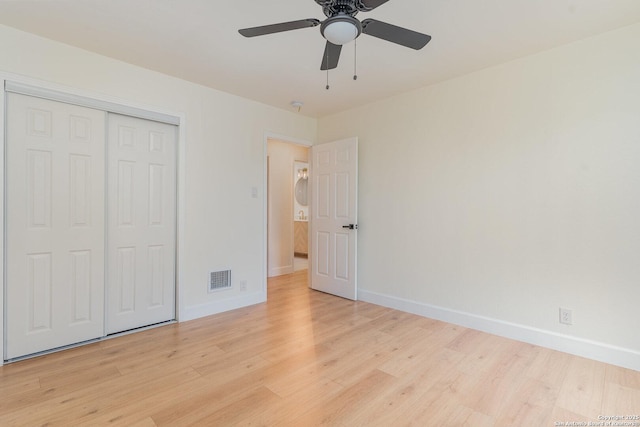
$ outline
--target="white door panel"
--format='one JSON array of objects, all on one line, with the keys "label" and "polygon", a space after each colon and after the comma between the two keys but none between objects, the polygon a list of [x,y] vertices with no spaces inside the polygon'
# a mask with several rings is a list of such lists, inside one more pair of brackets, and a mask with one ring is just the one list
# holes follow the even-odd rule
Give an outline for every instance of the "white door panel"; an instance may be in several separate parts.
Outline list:
[{"label": "white door panel", "polygon": [[[311,150],[311,173],[312,193],[311,216],[311,234],[312,256],[310,268],[311,288],[353,300],[357,299],[357,276],[356,272],[357,234],[357,137],[345,140],[313,146]],[[351,223],[354,229],[348,228]]]},{"label": "white door panel", "polygon": [[9,359],[102,336],[104,321],[104,215],[105,112],[27,96],[9,93],[7,99],[6,230],[6,345],[5,358]]},{"label": "white door panel", "polygon": [[175,126],[110,113],[108,133],[108,197],[110,201],[108,216],[107,333],[114,333],[160,322],[175,319],[176,170],[176,141],[177,135]]}]

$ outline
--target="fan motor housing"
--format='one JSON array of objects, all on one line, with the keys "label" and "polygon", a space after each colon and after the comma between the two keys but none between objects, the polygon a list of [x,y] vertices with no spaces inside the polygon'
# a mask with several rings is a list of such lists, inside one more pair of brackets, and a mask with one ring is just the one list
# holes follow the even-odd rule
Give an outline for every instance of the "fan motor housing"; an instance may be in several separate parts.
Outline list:
[{"label": "fan motor housing", "polygon": [[323,9],[324,14],[328,17],[332,17],[336,16],[340,14],[345,14],[350,16],[354,16],[358,13],[359,9],[356,3],[360,2],[356,0],[315,0]]}]

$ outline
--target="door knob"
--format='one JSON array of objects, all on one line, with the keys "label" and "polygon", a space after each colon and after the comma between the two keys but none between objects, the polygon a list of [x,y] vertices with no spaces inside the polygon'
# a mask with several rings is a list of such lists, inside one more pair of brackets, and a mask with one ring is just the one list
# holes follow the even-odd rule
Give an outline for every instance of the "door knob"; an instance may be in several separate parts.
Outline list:
[{"label": "door knob", "polygon": [[348,225],[341,226],[343,227],[341,228],[353,230],[355,229],[358,229],[358,225],[356,224],[350,224]]}]

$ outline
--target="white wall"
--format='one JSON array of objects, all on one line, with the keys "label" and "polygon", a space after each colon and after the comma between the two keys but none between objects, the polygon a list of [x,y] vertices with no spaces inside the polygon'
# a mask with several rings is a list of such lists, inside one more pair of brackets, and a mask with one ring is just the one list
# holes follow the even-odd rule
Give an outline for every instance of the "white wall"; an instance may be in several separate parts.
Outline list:
[{"label": "white wall", "polygon": [[[183,320],[217,312],[264,300],[266,296],[265,231],[265,133],[271,133],[289,136],[294,139],[314,141],[317,133],[316,120],[308,118],[154,72],[15,30],[0,25],[0,78],[23,79],[30,82],[41,81],[58,89],[66,87],[72,92],[102,97],[165,112],[173,112],[184,117],[180,155],[179,260],[180,313]],[[208,273],[213,270],[232,268],[233,290],[207,294]],[[243,293],[237,283],[247,281],[247,290]],[[252,198],[252,187],[258,188],[258,198]]]},{"label": "white wall", "polygon": [[294,269],[294,195],[293,172],[295,161],[308,161],[308,147],[271,139],[268,143],[269,171],[268,236],[268,277],[292,273]]},{"label": "white wall", "polygon": [[[640,137],[640,23],[572,44],[321,119],[318,125],[320,143],[355,135],[360,138],[359,249],[359,292],[365,299],[428,314],[640,369]],[[558,324],[558,307],[573,309],[573,327]]]}]

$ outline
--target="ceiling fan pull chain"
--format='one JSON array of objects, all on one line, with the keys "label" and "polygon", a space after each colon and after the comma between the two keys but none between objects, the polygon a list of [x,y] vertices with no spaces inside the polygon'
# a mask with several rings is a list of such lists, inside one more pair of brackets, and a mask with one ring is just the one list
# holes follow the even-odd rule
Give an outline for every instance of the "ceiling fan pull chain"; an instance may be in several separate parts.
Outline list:
[{"label": "ceiling fan pull chain", "polygon": [[358,76],[357,75],[357,39],[355,39],[354,42],[354,74],[353,79],[354,81],[357,80]]},{"label": "ceiling fan pull chain", "polygon": [[[326,86],[326,90],[328,90],[330,89],[329,80],[329,68],[327,65],[327,76],[326,78],[327,82]],[[329,54],[327,50],[326,59],[326,63],[329,64]]]}]

